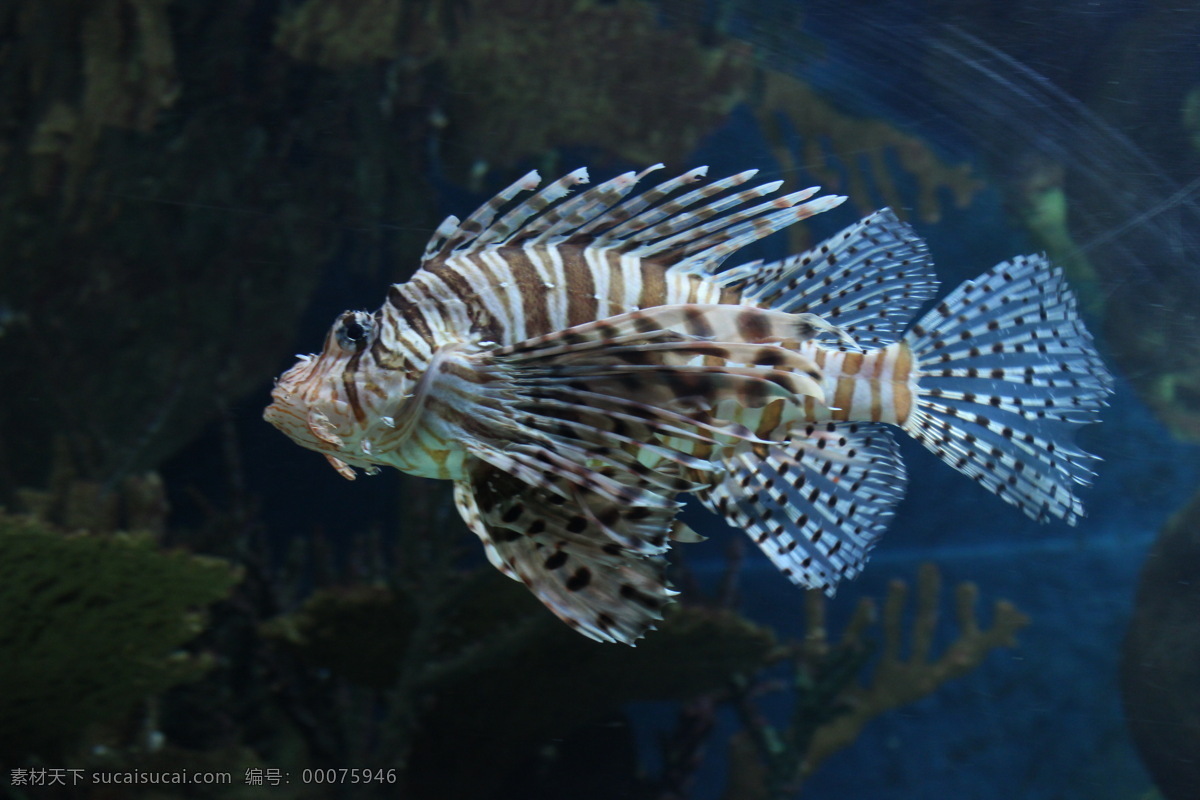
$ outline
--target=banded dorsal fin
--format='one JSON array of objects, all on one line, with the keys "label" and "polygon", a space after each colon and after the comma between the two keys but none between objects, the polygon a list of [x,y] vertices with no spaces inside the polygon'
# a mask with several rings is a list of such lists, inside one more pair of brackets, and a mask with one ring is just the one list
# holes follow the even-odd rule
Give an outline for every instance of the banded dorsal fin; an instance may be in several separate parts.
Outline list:
[{"label": "banded dorsal fin", "polygon": [[[625,173],[566,200],[573,187],[589,182],[586,169],[577,169],[534,193],[541,178],[533,171],[503,190],[464,220],[449,217],[437,228],[424,253],[422,266],[489,248],[545,243],[573,243],[650,258],[679,272],[712,274],[731,253],[795,222],[839,205],[846,198],[834,196],[814,197],[816,187],[762,201],[781,187],[782,180],[737,189],[756,175],[755,169],[707,182],[676,197],[681,186],[702,180],[708,168],[694,169],[632,197],[627,197],[643,177],[662,165],[656,165],[639,173]],[[534,192],[520,202],[519,195]]]}]

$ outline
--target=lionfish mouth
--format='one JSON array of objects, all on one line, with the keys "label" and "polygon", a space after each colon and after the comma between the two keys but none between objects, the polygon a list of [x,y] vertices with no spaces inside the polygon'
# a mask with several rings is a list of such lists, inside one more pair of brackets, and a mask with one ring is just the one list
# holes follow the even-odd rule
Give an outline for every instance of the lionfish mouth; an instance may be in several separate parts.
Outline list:
[{"label": "lionfish mouth", "polygon": [[284,398],[274,397],[272,402],[264,410],[263,419],[290,437],[295,438],[293,434],[296,430],[303,428],[305,421],[296,404],[289,402]]},{"label": "lionfish mouth", "polygon": [[271,392],[272,401],[263,412],[264,419],[295,441],[303,446],[320,451],[325,451],[340,447],[342,443],[327,416],[316,410],[312,404],[304,399],[304,392],[300,391],[313,377],[317,360],[312,356],[302,356],[294,366],[278,378]]},{"label": "lionfish mouth", "polygon": [[[271,392],[272,402],[264,409],[263,418],[300,446],[322,454],[335,470],[346,479],[353,480],[357,477],[354,469],[343,458],[347,457],[347,444],[329,414],[344,416],[336,401],[331,406],[312,396],[321,379],[320,361],[315,355],[300,356],[295,365],[278,378]],[[356,463],[370,474],[378,471],[376,467],[368,464]]]}]

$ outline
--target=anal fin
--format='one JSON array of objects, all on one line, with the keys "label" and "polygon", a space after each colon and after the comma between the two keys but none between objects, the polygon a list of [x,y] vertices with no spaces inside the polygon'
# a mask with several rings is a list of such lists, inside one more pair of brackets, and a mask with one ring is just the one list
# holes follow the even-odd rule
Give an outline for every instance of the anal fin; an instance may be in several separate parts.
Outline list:
[{"label": "anal fin", "polygon": [[723,480],[698,495],[706,507],[725,518],[730,525],[744,530],[792,582],[806,588],[819,588],[832,595],[839,580],[857,575],[891,518],[895,504],[904,496],[905,472],[897,448],[888,430],[881,423],[814,423],[792,431],[789,440],[778,445],[738,448],[726,462],[728,470]]}]

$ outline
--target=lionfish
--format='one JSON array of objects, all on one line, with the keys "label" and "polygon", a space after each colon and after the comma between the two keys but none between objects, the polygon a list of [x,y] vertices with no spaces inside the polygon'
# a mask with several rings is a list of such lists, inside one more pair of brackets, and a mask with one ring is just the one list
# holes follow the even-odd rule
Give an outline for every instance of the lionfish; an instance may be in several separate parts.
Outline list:
[{"label": "lionfish", "polygon": [[783,181],[751,186],[754,170],[707,182],[701,167],[635,195],[631,190],[655,168],[623,175],[568,197],[589,175],[581,168],[539,190],[535,171],[502,191],[463,221],[451,216],[437,228],[411,281],[391,286],[380,310],[341,313],[328,334],[321,354],[304,356],[277,380],[265,418],[300,445],[320,453],[348,480],[386,464],[413,475],[453,480],[456,507],[499,571],[525,584],[552,612],[588,638],[633,643],[653,627],[672,596],[663,558],[671,543],[702,539],[675,518],[685,494],[747,533],[792,583],[833,593],[837,581],[858,575],[905,490],[906,474],[890,429],[897,426],[959,471],[1040,522],[1056,516],[1073,525],[1083,512],[1074,486],[1088,484],[1092,456],[1069,444],[1072,427],[1094,420],[1111,384],[1061,273],[1042,256],[1015,257],[960,285],[913,325],[908,324],[937,288],[925,243],[889,209],[877,211],[808,251],[773,263],[756,262],[721,270],[726,259],[746,245],[843,202],[844,196],[815,196],[816,188],[774,197]]}]

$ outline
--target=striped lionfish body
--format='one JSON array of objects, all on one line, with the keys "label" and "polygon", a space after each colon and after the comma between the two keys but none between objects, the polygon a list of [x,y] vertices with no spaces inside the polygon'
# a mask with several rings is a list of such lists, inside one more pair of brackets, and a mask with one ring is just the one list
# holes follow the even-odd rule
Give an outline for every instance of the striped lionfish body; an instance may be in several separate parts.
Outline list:
[{"label": "striped lionfish body", "polygon": [[699,168],[636,195],[632,188],[649,172],[629,173],[568,197],[588,176],[580,169],[540,190],[532,172],[462,221],[450,217],[437,229],[412,280],[391,287],[382,309],[341,314],[318,355],[304,357],[278,380],[264,417],[301,445],[324,454],[347,479],[387,464],[412,474],[453,480],[457,507],[497,568],[530,588],[560,618],[594,640],[633,642],[653,626],[670,598],[662,559],[671,542],[700,539],[674,518],[686,493],[748,534],[795,584],[832,591],[840,579],[857,575],[904,493],[905,471],[889,429],[900,427],[961,472],[1039,521],[1055,516],[1073,523],[1083,512],[1073,487],[1088,482],[1092,457],[1069,444],[1070,428],[1094,419],[1110,383],[1060,272],[1038,256],[1015,258],[962,285],[913,325],[908,324],[937,287],[925,246],[890,210],[876,212],[807,252],[770,264],[754,263],[721,270],[724,260],[747,244],[843,201],[811,190],[773,197],[780,182],[750,186],[753,171],[706,183]]}]

